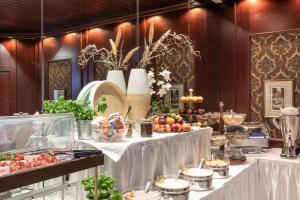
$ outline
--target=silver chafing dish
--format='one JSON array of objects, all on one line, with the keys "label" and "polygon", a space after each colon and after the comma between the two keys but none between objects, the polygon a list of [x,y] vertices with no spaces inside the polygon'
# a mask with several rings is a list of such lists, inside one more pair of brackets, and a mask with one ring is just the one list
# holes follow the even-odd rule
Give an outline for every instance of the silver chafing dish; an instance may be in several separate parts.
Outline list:
[{"label": "silver chafing dish", "polygon": [[219,179],[222,178],[227,178],[229,175],[229,166],[230,162],[229,159],[216,159],[212,160],[206,160],[204,166],[206,168],[211,168],[213,171],[213,178]]},{"label": "silver chafing dish", "polygon": [[190,182],[191,186],[191,190],[202,191],[209,190],[212,188],[213,176],[213,171],[210,169],[204,169],[196,167],[191,167],[193,168],[183,168],[181,172],[181,178],[185,180]]},{"label": "silver chafing dish", "polygon": [[190,188],[190,183],[187,181],[182,179],[178,179],[174,176],[171,176],[164,175],[156,177],[154,184],[154,185],[161,193],[163,199],[166,200],[188,200],[189,196]]},{"label": "silver chafing dish", "polygon": [[146,192],[145,190],[132,190],[128,192],[127,192],[122,196],[123,198],[123,200],[154,200],[161,200],[161,193],[157,191],[150,191]]}]

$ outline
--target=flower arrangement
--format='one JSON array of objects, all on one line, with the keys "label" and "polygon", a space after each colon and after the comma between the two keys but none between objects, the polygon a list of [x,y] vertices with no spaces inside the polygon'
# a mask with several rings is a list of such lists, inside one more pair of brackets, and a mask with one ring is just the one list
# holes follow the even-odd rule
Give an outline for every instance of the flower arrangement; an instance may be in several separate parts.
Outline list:
[{"label": "flower arrangement", "polygon": [[144,38],[144,51],[138,65],[139,68],[145,68],[152,63],[151,61],[155,58],[166,55],[171,53],[170,47],[174,46],[174,45],[178,47],[183,46],[187,46],[188,51],[193,55],[198,56],[200,56],[200,52],[195,50],[191,39],[186,35],[182,34],[178,34],[174,32],[172,34],[171,30],[168,30],[163,34],[161,36],[158,40],[154,42],[153,40],[154,36],[154,21],[152,21],[149,29],[148,42],[146,38]]},{"label": "flower arrangement", "polygon": [[[170,78],[171,72],[166,69],[158,73],[157,77],[157,81],[155,78],[155,74],[153,68],[148,72],[147,76],[148,78],[148,85],[150,89],[150,94],[153,95],[155,94],[161,98],[164,97],[172,86],[170,82],[171,80]],[[159,91],[155,92],[154,89],[154,85],[156,82],[157,90]]]},{"label": "flower arrangement", "polygon": [[150,89],[150,95],[154,96],[154,99],[152,103],[152,110],[157,113],[167,113],[171,110],[170,109],[169,107],[164,105],[164,98],[165,96],[172,86],[170,82],[171,80],[170,76],[171,72],[166,69],[160,72],[156,75],[155,74],[153,67],[147,74],[148,81],[148,85]]},{"label": "flower arrangement", "polygon": [[117,70],[127,69],[130,60],[137,51],[138,51],[139,47],[136,47],[129,51],[125,57],[123,54],[123,41],[121,42],[122,33],[121,32],[120,28],[119,28],[114,42],[112,39],[109,39],[111,49],[109,50],[105,48],[97,49],[96,45],[92,44],[87,45],[84,49],[81,50],[81,55],[80,53],[78,64],[84,68],[89,61],[90,59],[94,59],[95,62],[100,62],[104,64],[107,68]]}]

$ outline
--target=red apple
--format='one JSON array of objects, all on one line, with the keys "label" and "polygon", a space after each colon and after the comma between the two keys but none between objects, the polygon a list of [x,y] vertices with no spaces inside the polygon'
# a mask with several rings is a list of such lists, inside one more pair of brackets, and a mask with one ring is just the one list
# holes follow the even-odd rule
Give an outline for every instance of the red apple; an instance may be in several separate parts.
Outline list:
[{"label": "red apple", "polygon": [[171,127],[171,131],[174,132],[178,132],[178,128],[177,124],[172,124]]},{"label": "red apple", "polygon": [[159,121],[160,126],[161,125],[165,125],[166,123],[166,122],[165,118],[160,118]]},{"label": "red apple", "polygon": [[159,119],[165,119],[167,118],[163,115],[159,116]]},{"label": "red apple", "polygon": [[182,128],[181,124],[177,123],[176,125],[177,125],[178,131],[179,133],[182,129]]},{"label": "red apple", "polygon": [[181,125],[184,123],[184,120],[181,118],[176,122]]},{"label": "red apple", "polygon": [[191,109],[188,109],[187,112],[187,114],[191,115],[193,112]]}]

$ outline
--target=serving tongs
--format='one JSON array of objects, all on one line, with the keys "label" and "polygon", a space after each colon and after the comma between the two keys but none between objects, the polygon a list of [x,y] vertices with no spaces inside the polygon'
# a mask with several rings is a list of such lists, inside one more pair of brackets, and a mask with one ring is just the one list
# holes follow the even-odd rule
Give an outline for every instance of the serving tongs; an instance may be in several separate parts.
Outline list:
[{"label": "serving tongs", "polygon": [[75,158],[87,157],[92,156],[98,155],[102,155],[102,151],[98,150],[64,150],[58,149],[60,150],[54,150],[51,152],[55,155],[62,155],[60,156],[67,155],[65,156],[69,155]]}]

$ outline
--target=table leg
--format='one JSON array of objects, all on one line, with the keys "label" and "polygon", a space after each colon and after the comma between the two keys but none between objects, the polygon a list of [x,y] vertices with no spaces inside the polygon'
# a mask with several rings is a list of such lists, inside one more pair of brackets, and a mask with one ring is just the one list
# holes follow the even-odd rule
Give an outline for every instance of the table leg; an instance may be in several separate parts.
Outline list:
[{"label": "table leg", "polygon": [[[61,199],[64,200],[64,197],[65,193],[64,189],[61,191],[62,197]],[[62,184],[65,184],[66,178],[65,180],[65,175],[63,175],[62,178]]]},{"label": "table leg", "polygon": [[96,167],[94,168],[95,172],[94,170],[95,175],[94,173],[95,183],[95,193],[94,200],[98,200],[99,192],[101,191],[98,191],[98,168]]}]

